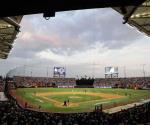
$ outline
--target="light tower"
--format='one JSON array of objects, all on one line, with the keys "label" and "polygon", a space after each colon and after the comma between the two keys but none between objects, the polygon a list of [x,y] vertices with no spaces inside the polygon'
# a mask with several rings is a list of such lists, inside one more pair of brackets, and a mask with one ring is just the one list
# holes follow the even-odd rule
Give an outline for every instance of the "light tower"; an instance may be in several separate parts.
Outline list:
[{"label": "light tower", "polygon": [[126,66],[124,66],[124,78],[126,78]]},{"label": "light tower", "polygon": [[145,67],[144,69],[145,65],[145,64],[142,65],[143,69],[143,76],[145,79]]}]

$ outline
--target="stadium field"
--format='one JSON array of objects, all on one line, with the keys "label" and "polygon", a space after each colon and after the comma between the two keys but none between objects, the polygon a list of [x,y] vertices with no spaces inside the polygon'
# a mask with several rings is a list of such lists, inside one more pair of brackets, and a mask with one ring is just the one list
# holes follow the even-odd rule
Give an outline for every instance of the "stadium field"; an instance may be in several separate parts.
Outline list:
[{"label": "stadium field", "polygon": [[[13,90],[12,92],[16,99],[17,97],[18,102],[24,106],[25,102],[27,102],[27,105],[37,110],[43,111],[54,112],[61,112],[65,113],[70,112],[84,112],[93,111],[96,105],[102,104],[104,109],[117,106],[139,101],[145,99],[150,98],[150,91],[148,90],[142,90],[122,89],[113,89],[109,88],[105,89],[99,88],[18,88],[17,90]],[[66,101],[67,106],[64,106],[64,101]],[[69,104],[68,102],[69,99]]]}]

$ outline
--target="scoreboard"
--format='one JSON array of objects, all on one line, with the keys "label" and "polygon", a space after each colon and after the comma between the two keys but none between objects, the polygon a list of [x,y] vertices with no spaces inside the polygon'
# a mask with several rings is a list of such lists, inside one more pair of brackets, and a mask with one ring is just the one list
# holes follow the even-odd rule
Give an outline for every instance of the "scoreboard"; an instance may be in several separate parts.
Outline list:
[{"label": "scoreboard", "polygon": [[54,67],[53,77],[61,78],[65,78],[66,75],[66,71],[65,67]]},{"label": "scoreboard", "polygon": [[118,77],[119,72],[118,71],[118,67],[113,67],[109,66],[111,67],[105,67],[105,78],[114,78]]}]

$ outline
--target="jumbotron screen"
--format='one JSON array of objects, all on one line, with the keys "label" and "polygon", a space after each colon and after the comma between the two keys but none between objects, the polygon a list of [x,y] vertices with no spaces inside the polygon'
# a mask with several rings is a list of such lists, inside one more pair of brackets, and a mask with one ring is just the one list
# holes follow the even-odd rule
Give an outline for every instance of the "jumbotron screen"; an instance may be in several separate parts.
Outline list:
[{"label": "jumbotron screen", "polygon": [[57,75],[65,75],[66,73],[66,71],[64,67],[54,67],[54,74]]},{"label": "jumbotron screen", "polygon": [[118,67],[105,67],[105,74],[118,74]]}]

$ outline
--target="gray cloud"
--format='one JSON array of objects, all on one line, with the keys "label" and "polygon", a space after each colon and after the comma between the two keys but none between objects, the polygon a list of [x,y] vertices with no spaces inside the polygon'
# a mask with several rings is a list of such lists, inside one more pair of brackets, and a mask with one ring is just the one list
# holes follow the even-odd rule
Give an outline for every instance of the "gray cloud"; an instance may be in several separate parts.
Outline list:
[{"label": "gray cloud", "polygon": [[[18,39],[16,40],[16,44],[14,44],[14,48],[11,55],[14,56],[24,58],[29,58],[34,57],[35,54],[43,50],[49,49],[55,53],[58,54],[64,54],[71,55],[75,53],[73,52],[80,51],[84,51],[91,48],[97,42],[99,42],[109,49],[119,49],[130,44],[143,36],[137,32],[133,29],[130,28],[125,25],[122,24],[122,16],[120,15],[116,12],[111,9],[95,9],[93,10],[84,10],[67,12],[57,13],[56,12],[56,16],[51,18],[48,21],[43,18],[42,15],[25,16],[23,19],[21,24],[22,26],[21,32]],[[31,38],[32,39],[23,39],[22,37],[25,33],[29,33]]]}]

